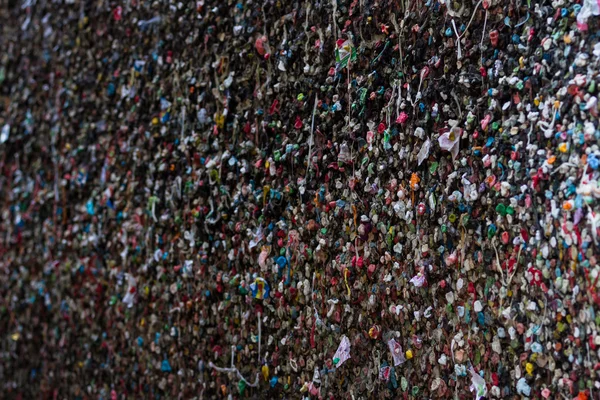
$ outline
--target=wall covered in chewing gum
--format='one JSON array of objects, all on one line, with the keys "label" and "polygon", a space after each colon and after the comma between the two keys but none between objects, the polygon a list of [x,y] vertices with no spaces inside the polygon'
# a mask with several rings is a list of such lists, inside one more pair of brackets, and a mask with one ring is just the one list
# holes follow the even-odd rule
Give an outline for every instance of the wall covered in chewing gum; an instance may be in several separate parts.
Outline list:
[{"label": "wall covered in chewing gum", "polygon": [[599,304],[600,152],[598,141],[599,8],[595,1],[404,0],[258,1],[174,1],[12,0],[0,12],[0,338],[0,390],[6,398],[133,399],[387,399],[600,398],[598,311]]}]

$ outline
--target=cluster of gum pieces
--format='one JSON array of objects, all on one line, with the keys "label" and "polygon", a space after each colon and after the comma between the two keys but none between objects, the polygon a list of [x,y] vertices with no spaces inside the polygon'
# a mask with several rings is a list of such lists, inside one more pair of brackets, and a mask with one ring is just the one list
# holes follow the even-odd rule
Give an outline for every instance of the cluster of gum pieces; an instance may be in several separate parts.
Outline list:
[{"label": "cluster of gum pieces", "polygon": [[598,126],[599,8],[595,1],[475,0],[187,1],[9,0],[1,12],[0,99],[0,389],[6,398],[145,399],[298,398],[307,399],[428,398],[481,399],[495,398],[592,399],[600,397],[599,268],[597,261],[600,209]]}]

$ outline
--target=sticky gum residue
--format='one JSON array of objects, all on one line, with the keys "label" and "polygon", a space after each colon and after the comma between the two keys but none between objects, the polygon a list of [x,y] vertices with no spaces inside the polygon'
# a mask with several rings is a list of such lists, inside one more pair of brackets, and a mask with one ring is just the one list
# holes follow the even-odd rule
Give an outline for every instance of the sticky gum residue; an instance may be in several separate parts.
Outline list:
[{"label": "sticky gum residue", "polygon": [[535,1],[263,1],[220,2],[8,0],[0,10],[0,380],[2,398],[137,399],[410,399],[465,398],[596,399],[600,396],[598,315],[599,166],[597,85],[600,50],[597,33],[599,8],[595,2]]}]

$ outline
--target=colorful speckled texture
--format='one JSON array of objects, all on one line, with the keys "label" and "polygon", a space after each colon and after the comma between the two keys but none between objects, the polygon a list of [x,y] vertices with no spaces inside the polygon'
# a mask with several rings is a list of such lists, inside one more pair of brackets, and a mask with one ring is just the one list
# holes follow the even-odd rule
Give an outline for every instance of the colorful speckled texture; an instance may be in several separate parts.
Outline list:
[{"label": "colorful speckled texture", "polygon": [[404,0],[260,1],[194,1],[5,0],[0,13],[0,399],[522,399],[600,399],[600,369],[598,230],[600,223],[598,89],[600,52],[597,2],[591,1]]}]

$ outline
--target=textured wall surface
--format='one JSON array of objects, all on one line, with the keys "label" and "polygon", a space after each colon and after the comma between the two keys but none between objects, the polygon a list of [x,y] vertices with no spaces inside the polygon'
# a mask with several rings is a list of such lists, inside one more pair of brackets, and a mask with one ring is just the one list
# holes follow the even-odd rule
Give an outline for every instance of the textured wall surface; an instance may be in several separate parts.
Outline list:
[{"label": "textured wall surface", "polygon": [[0,9],[0,397],[11,399],[169,399],[208,398],[367,399],[600,398],[598,317],[600,200],[597,91],[600,51],[596,2],[471,0],[222,1],[7,0]]}]

